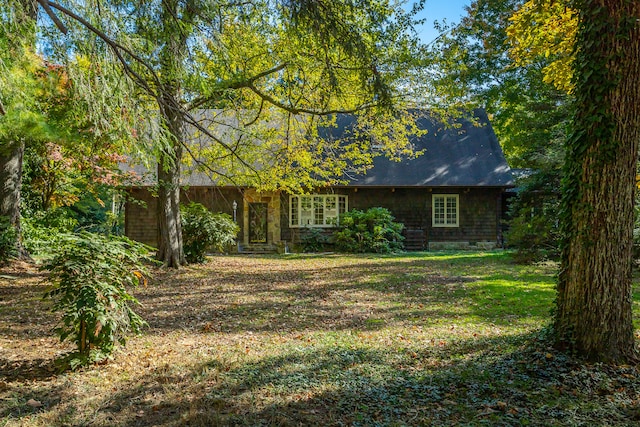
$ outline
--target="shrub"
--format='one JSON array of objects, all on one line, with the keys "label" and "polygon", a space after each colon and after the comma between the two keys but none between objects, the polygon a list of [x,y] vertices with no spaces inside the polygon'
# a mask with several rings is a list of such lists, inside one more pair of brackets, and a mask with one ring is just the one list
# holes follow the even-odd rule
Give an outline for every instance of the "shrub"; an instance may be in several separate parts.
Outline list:
[{"label": "shrub", "polygon": [[366,252],[383,253],[387,253],[403,249],[403,237],[401,233],[405,225],[393,222],[394,218],[388,209],[377,207],[379,208],[371,208],[365,212],[358,210],[353,210],[343,214],[340,218],[340,230],[334,233],[334,239],[337,249],[345,252],[362,253]]},{"label": "shrub", "polygon": [[559,257],[559,230],[558,226],[559,206],[559,178],[555,172],[546,172],[542,171],[520,180],[518,195],[510,202],[509,216],[511,217],[508,230],[505,234],[505,241],[508,246],[515,249],[514,258],[516,262],[525,263],[537,262],[546,259],[553,259]]},{"label": "shrub", "polygon": [[13,226],[8,218],[4,216],[0,216],[0,266],[18,255],[16,243],[18,236],[16,230]]},{"label": "shrub", "polygon": [[22,227],[23,245],[30,254],[48,257],[53,255],[52,251],[58,246],[58,240],[61,235],[73,232],[77,225],[77,220],[72,218],[68,210],[64,208],[59,208],[45,211],[37,211],[32,214],[22,218]]},{"label": "shrub", "polygon": [[72,368],[102,360],[110,356],[116,344],[125,345],[127,334],[139,332],[145,321],[132,310],[131,306],[139,303],[127,290],[147,281],[148,271],[143,263],[151,260],[149,247],[123,237],[105,236],[84,232],[77,234],[65,234],[60,236],[54,256],[45,263],[42,268],[49,271],[49,280],[53,286],[46,292],[45,297],[53,300],[53,311],[62,313],[60,324],[55,330],[62,341],[69,339],[76,343],[77,351],[70,355],[69,360]]},{"label": "shrub", "polygon": [[214,214],[201,204],[192,202],[188,205],[181,207],[182,228],[183,236],[183,247],[187,261],[193,263],[202,263],[205,259],[205,254],[207,250],[215,250],[221,252],[225,250],[229,245],[234,243],[236,237],[239,230],[238,226],[232,219],[230,215],[222,213]]},{"label": "shrub", "polygon": [[506,234],[506,238],[510,246],[515,247],[514,258],[517,263],[531,263],[548,259],[553,259],[558,257],[558,231],[553,219],[545,215],[532,214],[520,214],[512,219],[510,223],[510,228]]},{"label": "shrub", "polygon": [[534,171],[524,171],[517,180],[517,195],[510,200],[508,215],[510,219],[508,231],[504,234],[506,246],[515,249],[514,256],[515,262],[528,263],[548,259],[558,258],[559,252],[560,234],[558,224],[560,205],[561,169],[563,162],[561,154],[552,149],[551,155],[532,159],[538,166]]},{"label": "shrub", "polygon": [[301,239],[302,251],[308,253],[317,252],[321,251],[328,242],[327,238],[319,229],[315,228],[310,228],[306,230]]}]

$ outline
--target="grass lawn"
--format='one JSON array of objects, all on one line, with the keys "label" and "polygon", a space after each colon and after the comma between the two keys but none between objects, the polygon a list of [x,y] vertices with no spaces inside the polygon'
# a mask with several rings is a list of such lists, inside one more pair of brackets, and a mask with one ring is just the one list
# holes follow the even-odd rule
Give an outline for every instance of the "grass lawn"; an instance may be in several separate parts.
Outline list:
[{"label": "grass lawn", "polygon": [[383,257],[330,255],[273,257],[223,256],[210,258],[208,263],[174,272],[158,271],[152,283],[134,292],[144,305],[137,310],[150,324],[141,336],[133,337],[109,363],[77,371],[59,373],[55,361],[71,348],[58,342],[51,332],[56,320],[41,297],[46,287],[39,272],[22,263],[0,270],[0,426],[216,426],[406,426],[479,425],[502,426],[640,426],[640,373],[636,367],[581,364],[548,348],[542,338],[553,306],[555,265],[516,266],[505,252],[481,253],[425,253]]}]

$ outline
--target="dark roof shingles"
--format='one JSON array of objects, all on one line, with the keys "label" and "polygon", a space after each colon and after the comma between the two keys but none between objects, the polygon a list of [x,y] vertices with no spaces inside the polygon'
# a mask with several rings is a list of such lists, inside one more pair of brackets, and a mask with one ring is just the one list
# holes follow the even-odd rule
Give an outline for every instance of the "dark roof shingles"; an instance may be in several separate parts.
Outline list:
[{"label": "dark roof shingles", "polygon": [[[513,177],[494,132],[484,111],[475,111],[477,124],[467,120],[457,120],[458,126],[445,127],[426,116],[418,118],[418,126],[428,132],[424,135],[414,138],[412,142],[416,151],[424,150],[424,154],[415,158],[405,159],[399,162],[391,160],[383,156],[377,156],[374,160],[373,167],[364,175],[350,178],[349,186],[404,186],[408,187],[423,186],[429,187],[442,186],[482,186],[505,187],[514,185]],[[343,134],[351,121],[346,117],[338,121],[338,127],[329,132],[335,135]]]}]

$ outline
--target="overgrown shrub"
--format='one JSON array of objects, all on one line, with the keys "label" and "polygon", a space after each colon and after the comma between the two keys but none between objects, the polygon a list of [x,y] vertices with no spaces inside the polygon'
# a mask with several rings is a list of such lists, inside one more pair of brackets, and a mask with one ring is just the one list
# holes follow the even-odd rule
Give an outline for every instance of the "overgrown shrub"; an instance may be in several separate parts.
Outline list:
[{"label": "overgrown shrub", "polygon": [[30,215],[27,215],[22,218],[22,227],[23,245],[30,254],[44,257],[48,257],[52,256],[52,252],[58,245],[58,239],[64,234],[73,232],[77,225],[77,220],[73,218],[67,209],[63,208],[58,208],[45,211],[37,211]]},{"label": "overgrown shrub", "polygon": [[213,213],[201,204],[193,202],[189,204],[181,207],[182,229],[183,237],[183,247],[187,261],[193,263],[202,263],[205,259],[206,250],[214,250],[222,252],[230,245],[234,243],[236,236],[239,231],[239,227],[232,219],[230,215],[223,213]]},{"label": "overgrown shrub", "polygon": [[18,255],[17,251],[16,240],[18,238],[16,230],[12,225],[9,218],[0,215],[0,266]]},{"label": "overgrown shrub", "polygon": [[344,252],[359,253],[371,252],[376,253],[387,253],[402,250],[404,237],[400,235],[405,225],[394,222],[394,218],[386,208],[371,208],[366,211],[354,210],[342,214],[340,218],[340,228],[333,237],[337,249]]},{"label": "overgrown shrub", "polygon": [[308,253],[319,252],[323,250],[328,241],[327,237],[317,228],[310,228],[306,230],[301,239],[302,251]]},{"label": "overgrown shrub", "polygon": [[559,255],[559,231],[558,226],[559,204],[559,175],[553,171],[549,172],[543,171],[534,174],[520,181],[519,186],[520,190],[517,196],[511,201],[509,228],[504,237],[508,247],[515,249],[514,258],[517,262],[524,263],[536,262],[546,259],[556,259]]},{"label": "overgrown shrub", "polygon": [[558,231],[553,218],[548,217],[540,214],[528,215],[526,213],[519,215],[512,219],[509,230],[506,234],[506,238],[510,246],[515,248],[514,259],[520,263],[528,263],[557,258],[558,254]]},{"label": "overgrown shrub", "polygon": [[71,368],[103,360],[112,353],[117,343],[124,345],[128,334],[139,332],[145,321],[130,308],[138,302],[127,290],[145,282],[149,274],[144,262],[152,262],[149,247],[122,237],[106,236],[85,232],[77,234],[65,234],[60,236],[54,256],[44,263],[42,269],[49,271],[49,282],[53,285],[46,293],[44,297],[53,300],[53,311],[63,314],[60,323],[55,330],[62,341],[69,339],[76,344],[76,351],[69,356]]}]

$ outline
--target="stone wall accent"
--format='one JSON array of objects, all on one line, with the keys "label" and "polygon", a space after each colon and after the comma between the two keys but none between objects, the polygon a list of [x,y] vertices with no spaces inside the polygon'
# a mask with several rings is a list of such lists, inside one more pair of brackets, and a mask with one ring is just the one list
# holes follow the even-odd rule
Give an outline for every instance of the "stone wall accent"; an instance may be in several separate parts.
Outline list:
[{"label": "stone wall accent", "polygon": [[267,244],[272,245],[278,245],[281,240],[281,210],[280,196],[279,192],[259,192],[254,189],[246,189],[244,192],[242,236],[242,240],[244,247],[249,246],[249,203],[267,203]]}]

